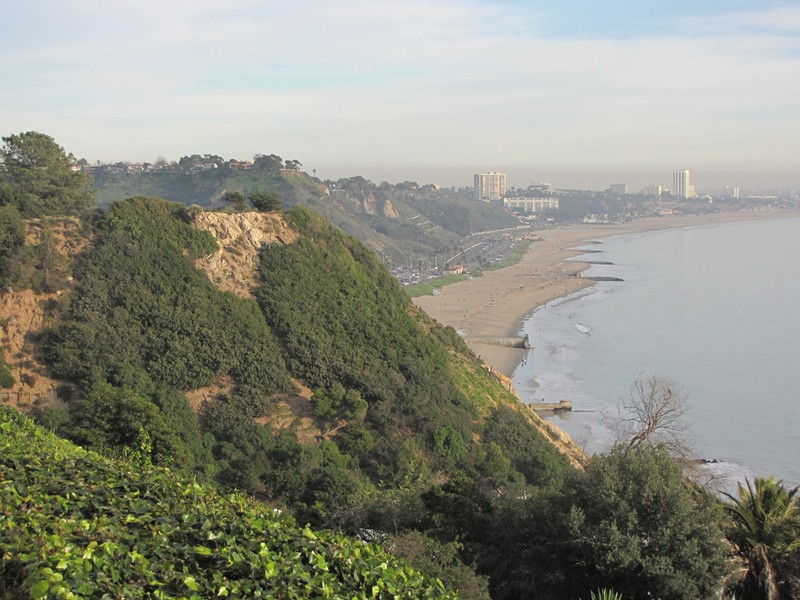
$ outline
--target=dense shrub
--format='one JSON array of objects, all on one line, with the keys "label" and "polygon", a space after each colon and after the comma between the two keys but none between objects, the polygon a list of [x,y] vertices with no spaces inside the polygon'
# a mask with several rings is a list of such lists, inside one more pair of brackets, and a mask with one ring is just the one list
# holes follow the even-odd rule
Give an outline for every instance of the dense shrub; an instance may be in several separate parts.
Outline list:
[{"label": "dense shrub", "polygon": [[[314,525],[352,532],[368,527],[387,527],[396,533],[411,527],[431,533],[451,555],[457,547],[468,563],[484,561],[493,512],[490,493],[528,493],[527,484],[543,486],[560,482],[568,464],[521,413],[501,407],[514,400],[479,364],[458,335],[415,310],[404,291],[370,250],[309,210],[293,209],[286,217],[302,236],[290,245],[274,244],[262,250],[257,302],[221,292],[192,264],[192,258],[210,253],[216,246],[211,235],[192,229],[186,208],[154,198],[134,198],[116,203],[96,217],[94,242],[81,259],[74,288],[57,309],[58,323],[45,335],[45,355],[55,375],[76,383],[70,418],[42,412],[42,421],[72,439],[115,456],[133,457],[141,464],[170,465],[271,500]],[[182,392],[217,381],[224,375],[235,384],[225,392],[207,397],[195,416]],[[315,389],[303,434],[298,434],[303,399],[291,396],[290,374]],[[470,568],[448,560],[447,570]],[[294,417],[285,420],[287,405]]]},{"label": "dense shrub", "polygon": [[15,385],[16,381],[11,372],[10,368],[5,360],[5,352],[3,347],[0,347],[0,388],[11,388]]},{"label": "dense shrub", "polygon": [[570,473],[561,489],[500,504],[493,528],[495,539],[504,541],[487,554],[492,564],[486,566],[498,574],[493,583],[495,598],[587,598],[591,592],[601,587],[611,587],[625,598],[656,597],[671,600],[719,597],[730,565],[722,532],[722,516],[716,500],[705,490],[684,480],[681,467],[664,449],[647,446],[634,450],[620,447],[607,454],[592,457],[585,470]]},{"label": "dense shrub", "polygon": [[514,410],[501,406],[495,411],[487,422],[484,440],[486,444],[495,443],[510,460],[512,465],[523,474],[529,483],[537,485],[553,485],[559,483],[567,471],[567,460],[563,455],[556,451],[543,434]]},{"label": "dense shrub", "polygon": [[265,396],[288,388],[288,382],[279,349],[263,317],[253,303],[216,289],[204,274],[194,268],[189,258],[211,253],[216,244],[210,233],[196,230],[181,219],[183,209],[180,205],[150,198],[134,198],[114,204],[98,221],[96,243],[84,260],[79,275],[79,284],[64,307],[61,322],[46,338],[46,353],[55,375],[86,384],[99,380],[111,380],[123,373],[140,372],[157,384],[186,390],[204,386],[223,373],[233,375],[240,384],[250,386]]},{"label": "dense shrub", "polygon": [[330,388],[337,382],[349,389],[358,390],[370,406],[366,419],[380,432],[387,433],[410,427],[417,431],[432,432],[437,425],[459,423],[463,439],[471,439],[470,427],[476,415],[470,402],[454,385],[450,372],[447,348],[423,328],[413,316],[408,297],[373,253],[356,240],[343,234],[322,218],[308,210],[294,208],[286,217],[304,235],[299,241],[287,246],[274,245],[263,251],[261,259],[261,284],[257,291],[257,298],[267,319],[282,341],[287,352],[287,363],[293,374],[316,387]]}]

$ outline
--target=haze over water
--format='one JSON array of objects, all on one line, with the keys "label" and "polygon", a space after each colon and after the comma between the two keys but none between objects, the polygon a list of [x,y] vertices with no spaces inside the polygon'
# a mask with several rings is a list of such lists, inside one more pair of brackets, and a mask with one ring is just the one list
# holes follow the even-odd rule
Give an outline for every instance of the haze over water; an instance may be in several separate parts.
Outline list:
[{"label": "haze over water", "polygon": [[[722,461],[713,467],[717,473],[740,480],[744,476],[773,474],[793,485],[800,483],[800,264],[797,250],[800,237],[800,218],[722,224],[608,238],[585,248],[603,251],[582,257],[587,260],[610,261],[614,265],[593,265],[585,274],[623,277],[624,282],[604,283],[549,304],[534,313],[523,325],[533,347],[526,362],[514,371],[514,383],[525,402],[572,400],[575,412],[553,419],[591,452],[607,450],[614,441],[609,427],[638,374],[670,376],[687,395],[689,434],[697,456]],[[589,336],[574,327],[578,322],[592,328]]]}]

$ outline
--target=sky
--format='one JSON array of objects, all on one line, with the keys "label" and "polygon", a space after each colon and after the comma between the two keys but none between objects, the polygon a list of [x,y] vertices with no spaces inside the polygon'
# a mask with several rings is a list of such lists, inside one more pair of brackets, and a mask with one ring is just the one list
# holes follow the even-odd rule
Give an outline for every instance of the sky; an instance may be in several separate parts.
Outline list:
[{"label": "sky", "polygon": [[509,187],[545,181],[561,188],[604,189],[611,183],[627,183],[633,193],[650,183],[671,186],[673,170],[691,169],[693,183],[701,193],[734,184],[746,189],[800,189],[800,2],[763,0],[400,0],[278,1],[270,0],[92,0],[6,0],[0,21],[0,133],[4,136],[30,130],[49,134],[68,152],[92,162],[178,160],[181,156],[210,153],[246,161],[258,152],[300,160],[305,171],[330,179],[360,175],[377,182],[415,181],[467,188],[475,172],[507,172]]}]

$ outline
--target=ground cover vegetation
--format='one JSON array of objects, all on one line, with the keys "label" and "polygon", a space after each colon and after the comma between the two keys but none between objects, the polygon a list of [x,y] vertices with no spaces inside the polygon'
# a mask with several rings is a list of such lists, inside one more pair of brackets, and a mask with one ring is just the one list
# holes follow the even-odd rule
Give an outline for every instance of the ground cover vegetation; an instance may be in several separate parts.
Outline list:
[{"label": "ground cover vegetation", "polygon": [[457,275],[447,275],[427,280],[426,281],[410,285],[405,287],[406,293],[413,298],[426,295],[431,295],[438,292],[439,288],[466,280],[476,275],[470,274],[459,274]]},{"label": "ground cover vegetation", "polygon": [[[69,578],[75,594],[105,586],[144,585],[155,598],[163,577],[165,595],[201,596],[211,589],[236,595],[228,583],[192,569],[213,565],[250,591],[256,564],[259,576],[289,586],[296,571],[306,586],[308,565],[332,565],[334,559],[292,550],[279,560],[260,562],[266,522],[262,500],[292,513],[301,524],[384,541],[384,546],[466,598],[587,598],[610,586],[607,596],[677,598],[715,597],[727,589],[738,598],[791,597],[798,574],[798,506],[794,490],[757,482],[724,510],[706,491],[689,482],[655,434],[591,459],[584,469],[574,469],[536,424],[536,418],[482,366],[453,329],[443,327],[418,310],[372,251],[308,208],[293,207],[284,218],[301,236],[292,244],[275,243],[262,249],[255,300],[220,291],[194,265],[194,259],[214,252],[218,243],[212,234],[192,228],[191,208],[161,199],[134,196],[81,219],[91,244],[57,270],[75,277],[49,305],[49,326],[38,342],[51,374],[66,382],[60,389],[64,407],[33,407],[40,424],[82,445],[135,466],[121,467],[155,473],[135,482],[109,472],[95,456],[77,481],[93,492],[60,493],[70,475],[50,465],[72,469],[80,461],[37,429],[35,444],[23,439],[32,429],[17,417],[4,417],[2,443],[20,443],[27,456],[0,462],[18,474],[1,477],[3,522],[17,543],[40,525],[26,489],[47,487],[47,511],[82,515],[36,537],[47,549],[21,560],[14,551],[3,556],[4,583],[46,596]],[[165,491],[167,482],[187,477],[211,486],[234,487],[247,493],[234,501],[203,498],[188,513],[223,511],[227,533],[249,540],[243,550],[230,538],[212,543],[204,520],[173,528],[185,505]],[[11,202],[0,207],[0,252],[10,266],[31,248],[19,235],[20,210]],[[165,535],[175,549],[149,558],[120,554],[133,538],[117,519],[154,528],[144,547]],[[94,498],[126,497],[132,502],[88,514]],[[111,546],[87,537],[102,519],[109,519]],[[187,395],[209,387],[204,401],[190,405]],[[28,464],[36,482],[16,485]],[[100,554],[104,576],[88,576]],[[192,483],[176,496],[203,496]],[[303,540],[321,535],[298,527]],[[421,582],[399,567],[398,577]],[[81,548],[53,565],[46,561]]]},{"label": "ground cover vegetation", "polygon": [[242,495],[224,493],[201,486],[191,478],[148,464],[146,452],[131,462],[112,461],[82,449],[45,431],[15,410],[0,408],[0,593],[5,598],[80,598],[97,597],[206,598],[210,597],[257,598],[455,598],[437,579],[426,577],[377,546],[301,526],[291,517]]}]

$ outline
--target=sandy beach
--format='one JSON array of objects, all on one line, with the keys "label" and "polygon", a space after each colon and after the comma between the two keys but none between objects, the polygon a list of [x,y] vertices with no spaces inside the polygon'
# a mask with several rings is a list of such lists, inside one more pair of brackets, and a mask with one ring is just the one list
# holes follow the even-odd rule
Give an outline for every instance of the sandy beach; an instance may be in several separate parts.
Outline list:
[{"label": "sandy beach", "polygon": [[503,346],[488,340],[518,336],[524,320],[537,308],[554,299],[573,293],[593,284],[592,280],[575,277],[589,264],[564,260],[586,252],[575,248],[608,236],[735,221],[800,216],[800,210],[776,210],[725,212],[706,215],[680,215],[642,219],[622,224],[596,225],[575,225],[535,231],[540,239],[532,243],[526,254],[518,264],[500,270],[489,271],[474,279],[443,287],[438,295],[416,297],[414,302],[439,322],[453,327],[464,335],[469,347],[488,364],[509,377],[528,351]]}]

